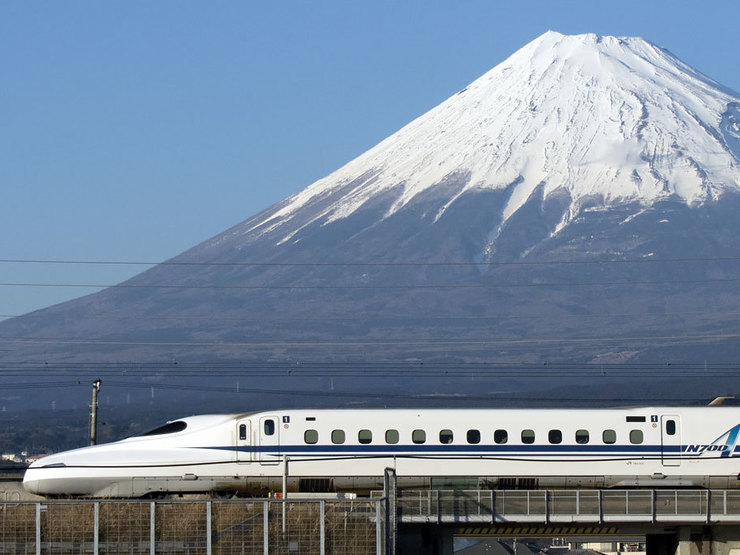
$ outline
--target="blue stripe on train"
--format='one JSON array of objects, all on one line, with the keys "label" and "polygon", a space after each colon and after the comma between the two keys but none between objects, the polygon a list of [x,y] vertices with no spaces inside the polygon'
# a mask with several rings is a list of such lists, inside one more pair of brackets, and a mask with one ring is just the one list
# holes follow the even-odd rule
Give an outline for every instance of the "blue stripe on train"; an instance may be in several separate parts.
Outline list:
[{"label": "blue stripe on train", "polygon": [[274,446],[223,446],[203,447],[207,449],[232,450],[247,453],[280,454],[325,455],[357,455],[364,456],[394,454],[449,455],[471,455],[475,456],[492,455],[540,456],[592,456],[671,455],[676,456],[681,454],[681,446],[640,445],[618,446],[595,445],[591,446],[570,446],[556,445],[523,447],[519,445],[505,446],[474,445],[319,445],[278,445]]}]

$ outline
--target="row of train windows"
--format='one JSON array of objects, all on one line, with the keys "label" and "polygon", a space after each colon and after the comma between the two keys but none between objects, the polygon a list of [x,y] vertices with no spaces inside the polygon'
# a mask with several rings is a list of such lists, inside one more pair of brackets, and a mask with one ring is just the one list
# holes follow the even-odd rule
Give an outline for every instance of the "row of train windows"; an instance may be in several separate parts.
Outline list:
[{"label": "row of train windows", "polygon": [[[427,440],[426,430],[417,429],[412,432],[411,439],[414,444],[424,444]],[[385,444],[398,444],[400,437],[398,430],[390,429],[385,431]],[[345,430],[337,429],[331,432],[331,443],[336,444],[344,444],[346,440]],[[359,431],[357,439],[360,444],[370,444],[373,440],[372,430],[364,429]],[[468,444],[479,444],[481,440],[480,430],[472,429],[466,432],[466,440]],[[319,440],[319,434],[317,430],[309,429],[304,432],[304,440],[306,444],[316,444]],[[507,431],[501,429],[494,432],[493,439],[496,444],[508,444],[509,436]],[[439,432],[439,444],[453,444],[453,432],[447,428]],[[588,430],[577,430],[575,434],[575,443],[580,444],[587,444],[591,441]],[[526,444],[535,444],[535,432],[530,429],[526,429],[521,432],[521,443]],[[563,433],[559,430],[555,429],[548,432],[548,440],[550,444],[560,444],[563,440]],[[615,430],[603,430],[602,439],[604,444],[616,444],[617,436]],[[631,444],[643,444],[643,432],[639,430],[631,430],[629,434],[629,440]]]}]

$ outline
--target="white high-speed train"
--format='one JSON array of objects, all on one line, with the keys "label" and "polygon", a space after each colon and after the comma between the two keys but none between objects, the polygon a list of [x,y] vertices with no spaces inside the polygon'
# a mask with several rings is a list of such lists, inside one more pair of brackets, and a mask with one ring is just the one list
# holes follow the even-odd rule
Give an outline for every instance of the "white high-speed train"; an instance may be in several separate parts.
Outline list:
[{"label": "white high-speed train", "polygon": [[135,497],[151,494],[193,492],[239,492],[253,495],[282,489],[284,483],[288,491],[363,491],[381,487],[385,468],[395,468],[399,487],[432,485],[435,480],[466,479],[482,487],[687,487],[740,488],[740,446],[736,446],[740,429],[740,407],[679,408],[675,407],[647,407],[623,409],[455,409],[282,410],[225,415],[193,416],[174,421],[142,435],[110,443],[55,454],[34,462],[25,473],[24,486],[30,492],[47,496]]}]

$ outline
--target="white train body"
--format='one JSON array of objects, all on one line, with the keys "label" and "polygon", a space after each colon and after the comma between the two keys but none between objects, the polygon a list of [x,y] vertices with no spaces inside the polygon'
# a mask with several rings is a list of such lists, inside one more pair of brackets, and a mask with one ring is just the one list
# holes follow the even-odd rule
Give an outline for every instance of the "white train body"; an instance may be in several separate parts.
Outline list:
[{"label": "white train body", "polygon": [[691,408],[647,407],[641,408],[596,410],[452,409],[284,410],[243,414],[194,416],[171,422],[152,433],[106,444],[54,454],[30,465],[23,483],[28,492],[49,496],[136,497],[159,492],[240,492],[250,494],[280,491],[284,482],[289,490],[365,490],[380,487],[385,468],[394,468],[401,486],[430,486],[435,480],[468,479],[484,487],[685,487],[740,488],[740,446],[736,446],[740,427],[740,408],[724,407]]}]

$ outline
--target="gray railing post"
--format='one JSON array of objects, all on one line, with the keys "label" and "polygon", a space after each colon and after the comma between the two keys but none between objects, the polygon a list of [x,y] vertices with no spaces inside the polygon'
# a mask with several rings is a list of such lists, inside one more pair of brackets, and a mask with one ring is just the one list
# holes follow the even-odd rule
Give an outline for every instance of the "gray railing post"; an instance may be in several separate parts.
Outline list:
[{"label": "gray railing post", "polygon": [[386,499],[386,535],[385,539],[386,547],[386,555],[396,555],[396,540],[398,512],[397,505],[397,483],[395,470],[392,468],[386,468],[384,474],[384,495]]},{"label": "gray railing post", "polygon": [[603,499],[602,490],[598,490],[598,507],[599,521],[598,519],[599,524],[603,524],[603,515],[604,517],[603,508]]},{"label": "gray railing post", "polygon": [[383,546],[382,545],[382,538],[381,515],[381,500],[376,500],[375,512],[376,514],[376,555],[382,555]]},{"label": "gray railing post", "polygon": [[99,502],[94,502],[94,532],[93,551],[94,555],[98,555],[99,551],[99,525],[100,521],[99,516]]},{"label": "gray railing post", "polygon": [[206,555],[212,555],[212,503],[210,500],[206,502]]},{"label": "gray railing post", "polygon": [[156,555],[156,535],[155,522],[156,508],[156,504],[153,500],[150,504],[150,555]]},{"label": "gray railing post", "polygon": [[36,502],[36,515],[35,513],[36,527],[35,533],[36,539],[36,554],[41,555],[41,504]]},{"label": "gray railing post", "polygon": [[264,500],[263,505],[263,555],[269,555],[269,524],[268,520],[269,512],[269,502]]},{"label": "gray railing post", "polygon": [[545,523],[548,524],[550,523],[550,490],[545,490]]},{"label": "gray railing post", "polygon": [[706,503],[706,522],[708,525],[711,521],[711,515],[712,517],[711,508],[711,490],[707,490],[705,491]]},{"label": "gray railing post", "polygon": [[657,519],[657,493],[655,489],[651,490],[651,523],[655,523]]},{"label": "gray railing post", "polygon": [[630,513],[630,495],[631,491],[629,490],[622,490],[624,495],[624,515],[629,515]]},{"label": "gray railing post", "polygon": [[282,487],[282,532],[284,536],[286,533],[286,511],[287,489],[288,462],[288,461],[287,455],[283,454],[283,464]]},{"label": "gray railing post", "polygon": [[320,505],[320,555],[325,555],[325,505],[326,501],[322,499],[319,503]]},{"label": "gray railing post", "polygon": [[678,490],[674,490],[674,514],[677,515],[678,515]]}]

